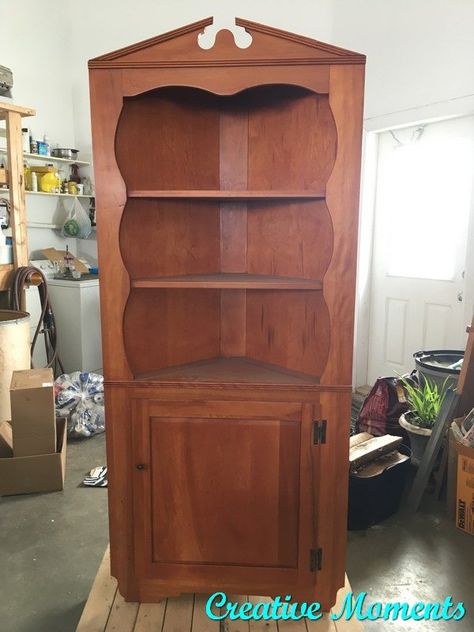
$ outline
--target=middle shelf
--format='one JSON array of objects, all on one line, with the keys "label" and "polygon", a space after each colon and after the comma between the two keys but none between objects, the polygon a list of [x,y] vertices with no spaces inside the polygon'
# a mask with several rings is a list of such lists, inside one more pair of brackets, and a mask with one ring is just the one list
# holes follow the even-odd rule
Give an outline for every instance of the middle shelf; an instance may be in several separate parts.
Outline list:
[{"label": "middle shelf", "polygon": [[211,274],[187,275],[132,279],[131,284],[132,288],[161,288],[240,289],[266,289],[289,290],[320,290],[324,287],[321,280],[275,276],[259,275],[253,274],[217,273]]}]

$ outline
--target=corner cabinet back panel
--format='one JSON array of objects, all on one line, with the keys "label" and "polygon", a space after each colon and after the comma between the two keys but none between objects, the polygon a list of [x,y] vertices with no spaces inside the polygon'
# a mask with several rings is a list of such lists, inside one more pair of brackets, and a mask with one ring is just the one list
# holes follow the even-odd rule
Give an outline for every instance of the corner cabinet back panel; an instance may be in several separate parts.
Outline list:
[{"label": "corner cabinet back panel", "polygon": [[213,107],[215,98],[208,93],[184,88],[166,88],[157,92],[125,100],[117,132],[116,145],[117,161],[129,189],[217,189],[219,185],[219,110]]},{"label": "corner cabinet back panel", "polygon": [[365,56],[237,17],[236,30],[246,30],[245,42],[237,43],[229,29],[216,32],[209,18],[89,61],[101,301],[102,337],[106,394],[111,570],[126,601],[154,601],[186,592],[293,596],[297,601],[318,601],[329,610],[344,579],[353,334],[364,72]]},{"label": "corner cabinet back panel", "polygon": [[[284,190],[298,189],[315,190],[324,188],[334,164],[336,153],[336,130],[327,95],[319,95],[305,89],[293,86],[262,86],[224,97],[191,88],[165,88],[124,101],[116,138],[116,152],[117,162],[129,190],[217,189]],[[242,165],[249,163],[247,173],[238,174]]]}]

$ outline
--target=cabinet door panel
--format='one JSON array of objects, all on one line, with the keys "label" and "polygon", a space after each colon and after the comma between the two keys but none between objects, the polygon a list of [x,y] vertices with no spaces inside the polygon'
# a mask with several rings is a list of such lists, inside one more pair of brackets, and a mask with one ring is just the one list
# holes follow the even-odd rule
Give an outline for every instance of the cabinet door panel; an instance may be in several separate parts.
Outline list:
[{"label": "cabinet door panel", "polygon": [[295,586],[309,579],[309,549],[313,544],[314,514],[312,477],[317,467],[316,451],[311,442],[311,406],[273,402],[255,402],[193,401],[183,405],[178,402],[173,413],[173,402],[135,401],[133,425],[133,446],[136,468],[134,474],[135,566],[141,576],[169,581],[191,582],[208,581],[242,582],[251,577],[259,585],[282,581]]},{"label": "cabinet door panel", "polygon": [[300,428],[298,423],[274,420],[157,418],[153,416],[150,420],[150,437],[152,460],[151,476],[153,561],[261,566],[297,567],[297,548]]}]

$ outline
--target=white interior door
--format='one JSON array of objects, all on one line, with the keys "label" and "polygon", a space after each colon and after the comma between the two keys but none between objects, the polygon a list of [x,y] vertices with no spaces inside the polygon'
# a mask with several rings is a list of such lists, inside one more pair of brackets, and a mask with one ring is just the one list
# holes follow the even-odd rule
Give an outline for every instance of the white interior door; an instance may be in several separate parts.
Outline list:
[{"label": "white interior door", "polygon": [[401,374],[414,368],[413,355],[416,351],[434,349],[463,349],[466,341],[465,329],[472,315],[474,276],[472,257],[468,257],[468,243],[472,249],[474,226],[473,217],[474,115],[397,131],[380,134],[379,145],[373,256],[368,369],[369,385],[379,376]]}]

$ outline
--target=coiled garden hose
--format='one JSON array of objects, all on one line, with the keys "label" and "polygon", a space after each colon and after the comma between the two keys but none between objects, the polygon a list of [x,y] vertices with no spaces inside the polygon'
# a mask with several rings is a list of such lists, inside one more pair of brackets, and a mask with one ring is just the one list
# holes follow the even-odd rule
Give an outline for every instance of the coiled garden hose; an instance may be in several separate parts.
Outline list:
[{"label": "coiled garden hose", "polygon": [[31,366],[33,366],[33,355],[35,347],[39,334],[44,334],[44,338],[47,362],[46,367],[52,367],[55,378],[64,373],[63,365],[58,352],[57,333],[54,315],[49,299],[46,278],[40,269],[33,267],[24,266],[17,269],[14,274],[11,292],[11,299],[12,309],[20,311],[23,292],[26,285],[32,282],[34,277],[35,285],[39,277],[38,289],[41,308],[41,314],[31,344]]}]

